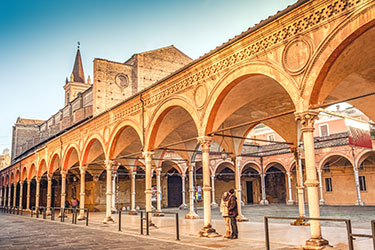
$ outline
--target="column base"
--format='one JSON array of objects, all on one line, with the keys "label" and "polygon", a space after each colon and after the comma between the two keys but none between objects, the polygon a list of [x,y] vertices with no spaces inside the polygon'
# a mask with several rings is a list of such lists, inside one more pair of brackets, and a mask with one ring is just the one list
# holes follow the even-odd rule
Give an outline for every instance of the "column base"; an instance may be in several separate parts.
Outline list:
[{"label": "column base", "polygon": [[161,211],[156,211],[154,214],[155,217],[163,217],[164,215],[165,214]]},{"label": "column base", "polygon": [[296,221],[290,223],[290,225],[297,226],[308,226],[310,225],[306,220],[302,219],[299,219],[295,220]]},{"label": "column base", "polygon": [[116,222],[111,218],[113,217],[106,217],[103,222],[105,224],[111,224]]},{"label": "column base", "polygon": [[197,215],[194,211],[190,211],[189,213],[185,215],[185,219],[199,219],[198,213]]},{"label": "column base", "polygon": [[183,204],[179,206],[179,209],[182,210],[187,210],[188,208],[189,207],[185,204]]},{"label": "column base", "polygon": [[77,218],[77,220],[84,220],[87,218],[82,214],[80,214]]},{"label": "column base", "polygon": [[325,205],[325,200],[319,200],[319,205]]},{"label": "column base", "polygon": [[309,250],[316,249],[323,249],[330,244],[329,243],[329,242],[321,237],[316,239],[312,238],[306,241],[306,245],[303,246],[303,249]]},{"label": "column base", "polygon": [[295,203],[295,201],[293,200],[288,200],[286,204],[289,205],[294,205]]},{"label": "column base", "polygon": [[198,236],[203,237],[213,238],[215,237],[219,237],[222,235],[219,235],[216,231],[212,226],[213,225],[209,225],[204,227],[203,227],[198,234]]},{"label": "column base", "polygon": [[241,206],[244,206],[245,205],[244,201],[241,200],[240,202]]},{"label": "column base", "polygon": [[245,217],[241,214],[242,215],[237,216],[236,220],[239,222],[245,222],[249,221],[249,219]]},{"label": "column base", "polygon": [[138,213],[134,210],[132,210],[127,213],[130,215],[138,215]]},{"label": "column base", "polygon": [[212,202],[211,205],[212,208],[217,208],[218,206],[219,205],[215,202]]},{"label": "column base", "polygon": [[261,200],[260,203],[262,205],[269,205],[269,204],[268,200]]},{"label": "column base", "polygon": [[365,206],[365,202],[361,200],[357,201],[359,200],[356,200],[355,205],[358,206]]}]

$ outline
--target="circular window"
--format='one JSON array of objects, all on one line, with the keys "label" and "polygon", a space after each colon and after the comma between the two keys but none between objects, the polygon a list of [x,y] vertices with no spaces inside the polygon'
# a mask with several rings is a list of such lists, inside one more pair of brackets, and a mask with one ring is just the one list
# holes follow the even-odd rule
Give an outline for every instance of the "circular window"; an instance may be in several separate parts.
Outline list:
[{"label": "circular window", "polygon": [[118,74],[115,79],[116,84],[122,88],[124,88],[128,87],[129,83],[129,80],[127,75],[123,74]]}]

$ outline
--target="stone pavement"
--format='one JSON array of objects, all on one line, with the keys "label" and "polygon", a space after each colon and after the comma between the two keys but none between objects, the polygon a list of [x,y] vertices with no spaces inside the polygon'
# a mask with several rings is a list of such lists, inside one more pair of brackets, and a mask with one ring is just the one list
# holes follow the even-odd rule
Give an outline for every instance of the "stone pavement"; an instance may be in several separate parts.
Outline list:
[{"label": "stone pavement", "polygon": [[[105,249],[104,242],[99,244],[98,239],[105,237],[111,247],[117,249],[148,249],[148,244],[157,246],[161,248],[169,246],[178,249],[186,248],[191,249],[200,249],[205,248],[218,249],[265,249],[263,215],[295,216],[297,211],[295,206],[276,205],[272,206],[244,206],[244,213],[251,221],[239,223],[239,240],[226,240],[221,237],[209,239],[197,237],[197,233],[203,225],[203,219],[193,220],[184,220],[184,215],[189,211],[174,209],[167,209],[163,211],[178,211],[180,215],[180,235],[181,241],[176,241],[175,230],[175,218],[169,214],[163,217],[152,217],[152,220],[158,228],[151,227],[149,236],[140,236],[140,216],[122,215],[122,232],[118,232],[118,214],[113,214],[116,224],[102,224],[105,213],[98,212],[90,213],[89,228],[85,227],[84,222],[80,220],[77,225],[71,225],[71,218],[66,219],[65,223],[54,221],[32,218],[28,216],[21,217],[16,215],[8,215],[0,213],[0,225],[11,225],[13,229],[3,226],[0,232],[0,249],[7,249],[8,245],[4,245],[3,233],[7,232],[8,236],[10,232],[16,237],[4,241],[14,241],[15,246],[22,246],[23,235],[26,231],[26,238],[34,244],[43,242],[45,235],[49,238],[57,237],[58,249],[66,249],[64,243],[72,241],[76,242],[78,249]],[[309,227],[300,227],[290,226],[288,221],[271,221],[270,228],[271,249],[291,249],[295,246],[302,245],[309,236]],[[324,217],[349,218],[353,221],[353,232],[358,233],[370,234],[369,228],[373,213],[375,207],[322,207],[322,213]],[[325,223],[322,229],[324,237],[337,249],[347,249],[346,229],[344,223]],[[214,227],[220,234],[224,235],[224,223],[217,209],[212,209],[212,223]],[[355,250],[372,250],[372,241],[365,238],[358,238],[354,242]],[[34,249],[47,249],[48,245],[36,245]],[[92,238],[96,240],[94,245],[90,245]],[[25,228],[35,233],[33,237]],[[198,209],[198,214],[202,215],[202,210]],[[22,222],[12,222],[21,220]]]}]

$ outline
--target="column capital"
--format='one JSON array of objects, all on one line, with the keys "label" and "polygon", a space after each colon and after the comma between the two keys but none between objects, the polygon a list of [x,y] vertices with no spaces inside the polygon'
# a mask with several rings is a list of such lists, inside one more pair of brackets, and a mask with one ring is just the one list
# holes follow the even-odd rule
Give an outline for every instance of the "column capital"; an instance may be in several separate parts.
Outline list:
[{"label": "column capital", "polygon": [[213,137],[209,136],[202,136],[197,138],[198,143],[202,145],[202,146],[206,144],[208,144],[208,145],[213,141]]},{"label": "column capital", "polygon": [[143,159],[144,157],[146,161],[147,158],[148,159],[152,159],[152,157],[154,154],[154,152],[152,151],[146,151],[142,152]]},{"label": "column capital", "polygon": [[290,170],[289,172],[288,170],[286,173],[289,178],[290,178],[291,174]]},{"label": "column capital", "polygon": [[215,178],[215,174],[209,175],[211,176],[211,178]]},{"label": "column capital", "polygon": [[156,168],[155,167],[155,171],[157,175],[160,175],[162,171],[162,168],[160,167]]},{"label": "column capital", "polygon": [[40,183],[41,179],[41,177],[40,176],[36,176],[35,178],[37,183]]},{"label": "column capital", "polygon": [[309,111],[299,112],[295,112],[295,120],[300,122],[301,126],[301,131],[304,132],[312,132],[314,129],[314,123],[318,118],[319,111],[315,110],[307,110]]},{"label": "column capital", "polygon": [[317,171],[320,175],[322,173],[322,169],[321,168],[317,168]]},{"label": "column capital", "polygon": [[53,175],[51,174],[47,174],[47,177],[48,181],[52,181],[52,179]]},{"label": "column capital", "polygon": [[182,173],[181,176],[182,179],[185,179],[186,178],[186,174],[184,173]]},{"label": "column capital", "polygon": [[27,179],[27,184],[30,185],[32,181],[32,180]]},{"label": "column capital", "polygon": [[66,177],[66,176],[68,172],[67,170],[61,170],[60,173],[62,177]]},{"label": "column capital", "polygon": [[110,160],[106,160],[108,161],[104,161],[104,162],[106,166],[106,170],[112,171],[114,163],[114,161]]},{"label": "column capital", "polygon": [[81,175],[86,173],[88,166],[87,168],[87,164],[86,166],[80,166],[79,170],[80,168],[80,171]]}]

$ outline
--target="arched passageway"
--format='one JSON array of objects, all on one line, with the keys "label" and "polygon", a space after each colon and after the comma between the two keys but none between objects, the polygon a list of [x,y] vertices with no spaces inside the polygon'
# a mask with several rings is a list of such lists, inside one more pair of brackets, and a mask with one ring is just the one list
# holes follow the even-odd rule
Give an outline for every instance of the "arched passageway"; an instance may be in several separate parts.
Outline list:
[{"label": "arched passageway", "polygon": [[286,203],[286,179],[284,171],[282,170],[283,168],[280,164],[276,163],[267,169],[266,174],[265,180],[266,192],[266,196],[267,200],[271,203]]},{"label": "arched passageway", "polygon": [[255,165],[250,163],[246,165],[245,165],[242,171],[241,178],[241,180],[243,184],[242,186],[244,191],[243,194],[243,201],[247,204],[257,204],[260,202],[261,198],[261,181],[259,172],[255,169],[257,169]]}]

